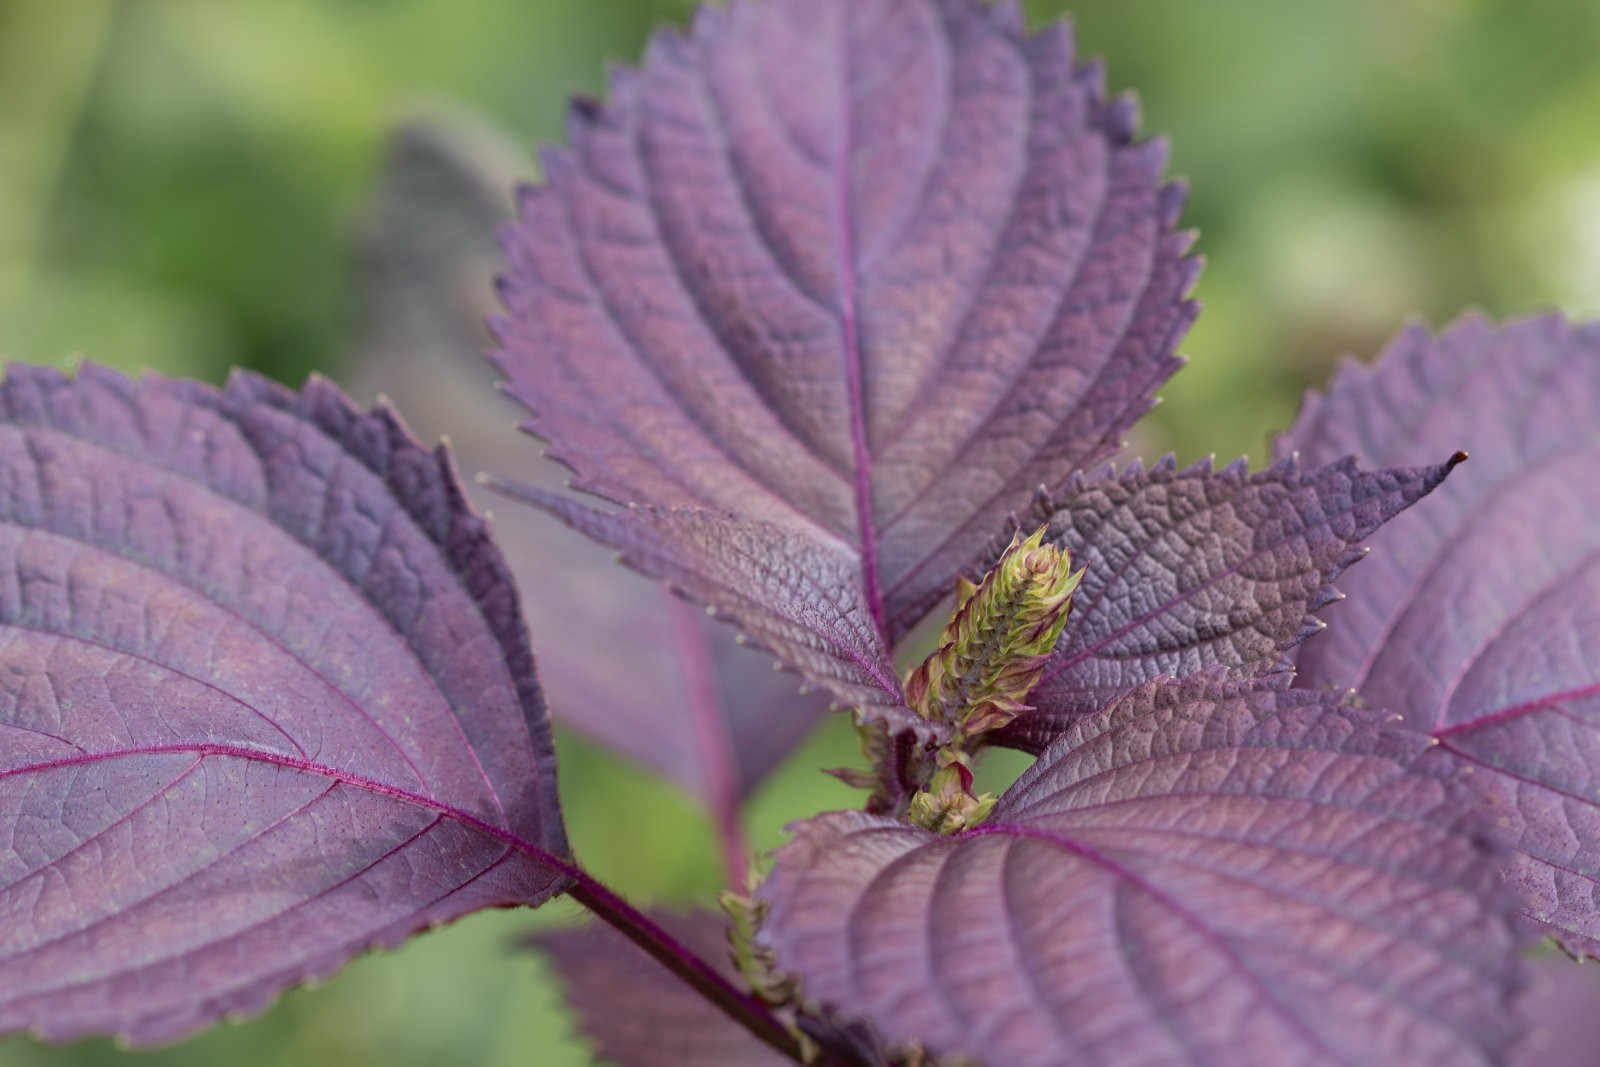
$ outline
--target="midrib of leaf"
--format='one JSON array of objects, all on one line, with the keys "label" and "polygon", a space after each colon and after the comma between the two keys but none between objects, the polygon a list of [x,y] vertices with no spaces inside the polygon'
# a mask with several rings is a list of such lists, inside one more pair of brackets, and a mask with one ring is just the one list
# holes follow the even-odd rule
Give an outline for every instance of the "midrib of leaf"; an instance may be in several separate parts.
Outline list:
[{"label": "midrib of leaf", "polygon": [[854,112],[847,67],[850,45],[845,12],[836,7],[841,68],[835,72],[838,100],[837,141],[833,162],[833,181],[836,231],[835,254],[839,291],[837,295],[842,336],[841,355],[849,402],[852,453],[854,462],[853,484],[858,523],[858,537],[865,596],[874,624],[888,642],[888,630],[877,569],[877,550],[872,505],[871,466],[867,438],[861,358],[857,320],[858,281],[856,276],[852,170]]},{"label": "midrib of leaf", "polygon": [[[1461,759],[1522,784],[1532,786],[1586,806],[1600,808],[1600,800],[1595,797],[1550,784],[1527,773],[1513,770],[1461,749],[1447,739],[1439,741],[1439,746]],[[1548,862],[1538,857],[1532,857],[1542,864]],[[1517,848],[1525,854],[1532,856],[1523,849]],[[1528,909],[1524,904],[1522,909],[1525,913]]]},{"label": "midrib of leaf", "polygon": [[[26,946],[18,955],[30,952],[116,918],[120,913],[180,887],[188,879],[226,860],[245,846],[302,813],[341,784],[396,799],[402,799],[416,807],[435,810],[441,818],[448,817],[485,832],[496,831],[493,825],[464,811],[419,794],[311,761],[240,746],[199,743],[119,749],[48,761],[0,771],[0,778],[31,772],[42,773],[58,769],[127,757],[183,754],[197,757],[175,778],[163,785],[155,794],[50,863],[55,865],[154,803],[199,768],[208,756],[221,755],[281,766],[326,778],[331,784],[327,790],[256,831],[219,856],[134,905],[126,905],[86,926],[78,928],[41,943]],[[298,907],[302,907],[351,882],[409,845],[439,821],[435,822],[346,877],[265,918],[228,935],[227,941],[265,924]],[[508,831],[491,832],[510,850],[520,850],[559,869],[568,865],[543,850],[519,840]],[[505,857],[503,852],[501,858],[424,907],[430,907],[486,874]],[[0,888],[0,893],[7,892],[39,871],[35,870]],[[76,983],[34,993],[58,992]],[[142,962],[143,967],[162,960]],[[100,974],[91,980],[108,977]]]},{"label": "midrib of leaf", "polygon": [[[1585,553],[1577,560],[1553,574],[1516,611],[1508,613],[1478,644],[1471,652],[1462,658],[1460,669],[1440,695],[1438,711],[1432,733],[1436,738],[1449,730],[1443,723],[1456,693],[1472,669],[1507,631],[1544,605],[1545,600],[1564,592],[1563,584],[1575,574],[1586,570],[1600,558],[1600,546]],[[1536,710],[1537,705],[1561,699],[1561,694],[1549,694],[1506,710],[1526,712]],[[1487,724],[1501,713],[1493,713],[1473,721],[1478,724]],[[1576,695],[1583,696],[1600,688],[1600,682],[1586,689],[1580,688]]]},{"label": "midrib of leaf", "polygon": [[[701,959],[572,861],[562,858],[524,839],[509,828],[496,825],[457,806],[345,770],[269,751],[212,743],[189,743],[117,749],[31,764],[0,771],[0,780],[14,776],[146,755],[193,754],[198,759],[184,771],[189,774],[208,756],[242,759],[314,775],[453,820],[561,875],[568,883],[565,891],[631,938],[760,1039],[786,1055],[795,1056],[786,1033],[774,1021],[765,1007],[729,982]],[[504,855],[461,885],[469,884],[503,861]],[[498,807],[501,799],[490,790]]]},{"label": "midrib of leaf", "polygon": [[[245,838],[214,859],[186,874],[182,879],[79,928],[64,932],[43,942],[30,946],[16,955],[24,955],[114,921],[124,912],[136,909],[182,887],[184,881],[216,867],[261,838],[301,815],[326,798],[343,783],[334,780],[324,791]],[[302,899],[229,932],[226,936],[207,944],[212,947],[230,943],[266,926],[292,911],[325,898],[360,878],[426,835],[443,820],[442,814],[406,839],[339,880]],[[513,850],[507,846],[497,859],[469,878],[436,897],[418,910],[425,911],[477,881],[495,869]],[[138,807],[111,825],[123,823],[135,813],[155,802],[202,765],[205,756],[199,756],[175,779]],[[78,976],[67,983],[44,990],[33,990],[20,999],[57,993],[109,978],[108,974]],[[180,950],[141,961],[136,969],[142,971],[181,958],[189,949]],[[248,980],[225,989],[214,989],[214,993],[230,992],[253,984]],[[99,838],[98,834],[86,839],[84,845]],[[10,1007],[16,1000],[0,1003]]]},{"label": "midrib of leaf", "polygon": [[[263,639],[334,692],[385,739],[425,785],[427,778],[399,741],[371,712],[322,670],[266,628],[240,605],[228,602],[184,576],[87,537],[5,518],[0,521],[35,535],[60,538],[115,558],[119,563],[145,570],[212,604],[248,624]],[[1,428],[19,431],[35,471],[44,469],[45,461],[37,452],[36,433],[56,437],[73,445],[95,449],[154,470],[179,486],[222,502],[247,514],[247,521],[263,521],[284,538],[282,544],[312,560],[346,586],[358,601],[370,604],[370,600],[352,577],[331,564],[310,546],[276,523],[271,516],[207,483],[153,463],[143,457],[98,440],[81,437],[49,425],[12,423]],[[443,716],[461,741],[475,769],[498,807],[501,803],[475,748],[469,743],[462,723],[454,713]],[[338,448],[339,463],[349,463],[386,483],[385,474],[358,460],[339,442],[296,413],[284,413]],[[409,639],[381,612],[373,612],[375,618],[416,663],[420,672],[431,678],[433,674]],[[186,671],[179,671],[184,676],[244,706],[282,733],[298,749],[301,745],[272,720],[235,695]],[[148,662],[165,670],[177,670],[171,664],[74,633],[60,635]],[[439,556],[445,572],[460,577],[438,543],[426,534],[410,510],[397,502],[396,511],[404,514]],[[241,441],[251,440],[238,421],[221,408],[211,408],[209,413],[238,430]],[[487,631],[495,633],[476,598],[468,595]],[[59,632],[15,621],[7,624],[54,635]],[[251,450],[260,471],[265,469],[264,457]],[[331,485],[337,468],[328,473]]]},{"label": "midrib of leaf", "polygon": [[[318,776],[450,818],[571,877],[581,873],[575,865],[521,838],[508,828],[498,826],[463,809],[432,797],[338,768],[305,759],[248,747],[205,742],[122,748],[39,762],[0,771],[0,780],[27,773],[42,773],[74,766],[93,764],[115,759],[159,755],[192,754],[199,757],[218,756],[264,763]],[[496,804],[500,803],[499,796],[491,791]]]},{"label": "midrib of leaf", "polygon": [[[1545,694],[1537,698],[1491,712],[1470,720],[1448,726],[1437,726],[1430,735],[1440,741],[1451,736],[1497,725],[1542,710],[1557,709],[1559,704],[1600,694],[1600,681],[1576,689]],[[1594,723],[1568,716],[1569,720],[1590,729],[1600,730],[1600,723]]]}]

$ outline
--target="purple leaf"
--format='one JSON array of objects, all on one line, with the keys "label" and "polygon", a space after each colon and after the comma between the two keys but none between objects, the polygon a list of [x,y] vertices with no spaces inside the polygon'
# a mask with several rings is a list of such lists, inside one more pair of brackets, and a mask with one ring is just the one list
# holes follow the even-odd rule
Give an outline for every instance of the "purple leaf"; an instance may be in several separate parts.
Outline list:
[{"label": "purple leaf", "polygon": [[1425,507],[1401,519],[1380,539],[1373,560],[1358,569],[1328,633],[1305,646],[1298,660],[1304,685],[1351,685],[1374,703],[1390,708],[1468,765],[1515,851],[1506,871],[1529,914],[1574,951],[1600,953],[1600,521],[1600,323],[1573,327],[1556,315],[1496,327],[1480,317],[1466,317],[1435,339],[1419,326],[1402,333],[1370,368],[1346,366],[1325,397],[1312,397],[1282,445],[1313,459],[1354,450],[1373,462],[1405,462],[1449,446],[1468,449],[1473,462]]},{"label": "purple leaf", "polygon": [[[540,588],[540,597],[524,605],[536,646],[561,652],[544,658],[539,669],[555,716],[682,785],[703,800],[718,831],[729,886],[743,885],[747,855],[740,815],[741,802],[807,735],[828,703],[822,693],[806,692],[795,674],[777,671],[772,657],[736,643],[734,633],[667,589],[618,566],[612,552],[528,509],[495,516],[495,534],[527,588]],[[504,435],[493,434],[494,446],[475,433],[459,443],[483,456],[504,445]],[[536,461],[548,483],[559,482],[555,465]]]},{"label": "purple leaf", "polygon": [[1531,969],[1533,981],[1520,1000],[1520,1013],[1529,1025],[1529,1031],[1512,1061],[1515,1067],[1576,1067],[1594,1062],[1596,1048],[1600,1048],[1600,968],[1591,964],[1576,964],[1565,956],[1552,952],[1534,962]]},{"label": "purple leaf", "polygon": [[[730,1065],[773,1067],[794,1062],[769,1048],[608,926],[592,925],[535,934],[527,942],[546,953],[567,988],[567,1000],[599,1056],[629,1067],[724,1067]],[[743,981],[730,961],[724,917],[707,911],[687,914],[653,914],[655,921],[702,959],[715,962],[723,975],[736,983]]]},{"label": "purple leaf", "polygon": [[548,510],[591,538],[619,549],[625,562],[647,574],[659,576],[716,612],[734,617],[753,640],[870,717],[933,740],[943,728],[919,717],[907,706],[889,652],[871,619],[849,552],[835,545],[815,542],[806,535],[772,523],[692,509],[633,508],[623,512],[601,512],[563,495],[510,483],[494,483],[505,492]]},{"label": "purple leaf", "polygon": [[224,1014],[257,1012],[283,987],[332,972],[355,953],[489,905],[537,904],[564,887],[568,850],[557,804],[553,751],[513,584],[483,525],[462,496],[447,452],[424,450],[387,409],[361,415],[332,385],[314,378],[300,394],[241,372],[223,390],[151,377],[137,383],[89,366],[74,381],[52,371],[12,368],[0,391],[0,663],[0,1032],[27,1027],[49,1039],[112,1031],[136,1043],[171,1040]]},{"label": "purple leaf", "polygon": [[[1165,145],[1135,142],[1136,109],[1130,98],[1106,99],[1098,66],[1077,64],[1064,26],[1026,35],[1017,9],[964,0],[775,0],[701,10],[688,37],[666,32],[653,40],[643,70],[616,73],[609,103],[573,106],[569,149],[545,154],[546,186],[525,190],[520,221],[508,231],[498,362],[552,453],[579,473],[576,486],[620,502],[738,516],[797,532],[793,545],[820,545],[853,575],[867,619],[891,646],[988,547],[996,518],[1026,504],[1032,492],[1108,455],[1179,363],[1171,351],[1196,311],[1185,297],[1199,267],[1174,225],[1184,192],[1161,182]],[[729,608],[754,633],[763,604]]]},{"label": "purple leaf", "polygon": [[[800,695],[795,676],[775,674],[770,656],[736,647],[732,634],[660,587],[615,565],[611,552],[525,508],[502,509],[493,522],[495,535],[522,587],[540,592],[523,606],[534,647],[556,651],[539,665],[552,715],[679,783],[705,801],[730,842],[738,834],[738,803],[809,732],[826,702],[818,695]],[[452,451],[464,469],[516,469],[521,477],[553,489],[567,474],[503,431],[507,403],[484,389],[479,373],[462,373],[461,355],[490,343],[481,321],[493,305],[492,275],[499,258],[493,228],[512,211],[509,192],[519,168],[508,138],[454,118],[410,122],[395,130],[364,236],[356,283],[364,310],[353,357],[357,396],[385,390],[424,437],[450,430]],[[486,505],[490,492],[468,485],[469,498]]]},{"label": "purple leaf", "polygon": [[[722,816],[735,817],[735,808],[811,730],[827,702],[821,694],[805,692],[794,674],[776,671],[772,656],[738,645],[732,632],[677,596],[617,565],[613,555],[584,536],[551,523],[547,517],[519,511],[495,516],[495,533],[527,588],[541,574],[540,598],[524,605],[536,646],[560,651],[539,665],[553,713],[561,720],[688,788]],[[468,441],[478,455],[492,454],[475,434]]]},{"label": "purple leaf", "polygon": [[1349,459],[1309,471],[1290,458],[1251,476],[1243,459],[1215,472],[1207,460],[1180,472],[1170,456],[1147,471],[1136,464],[1121,473],[1089,478],[1077,474],[1061,494],[1041,497],[1021,524],[1030,530],[1048,522],[1051,541],[1070,550],[1075,567],[1086,568],[1063,639],[1028,701],[1036,707],[997,735],[997,742],[1039,752],[1075,718],[1095,712],[1137,685],[1160,676],[1182,677],[1219,665],[1246,674],[1262,674],[1287,666],[1283,652],[1323,625],[1310,614],[1338,596],[1329,583],[1364,551],[1357,546],[1380,525],[1436,488],[1458,460],[1422,468],[1362,471]]},{"label": "purple leaf", "polygon": [[996,1064],[1484,1064],[1501,1062],[1516,1030],[1508,1004],[1521,979],[1509,903],[1501,905],[1492,858],[1461,822],[1464,794],[1418,758],[1426,740],[1382,725],[1386,717],[1340,704],[1338,696],[1221,681],[1215,675],[1147,684],[1096,716],[1077,721],[1001,799],[987,824],[943,838],[885,817],[837,811],[800,824],[759,894],[773,907],[761,935],[811,998],[868,1019],[890,1044],[921,1040],[934,1053],[970,1053]]}]

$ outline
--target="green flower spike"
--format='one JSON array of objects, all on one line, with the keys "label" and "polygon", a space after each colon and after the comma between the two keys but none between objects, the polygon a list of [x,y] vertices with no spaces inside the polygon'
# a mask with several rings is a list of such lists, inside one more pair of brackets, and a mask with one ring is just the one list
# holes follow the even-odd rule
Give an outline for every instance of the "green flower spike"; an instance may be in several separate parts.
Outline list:
[{"label": "green flower spike", "polygon": [[905,678],[907,703],[925,719],[952,726],[967,739],[997,728],[1029,708],[1024,699],[1037,682],[1066,622],[1072,595],[1083,574],[1071,571],[1069,553],[1043,541],[1046,530],[1043,526],[1023,541],[1019,532],[979,586],[963,580],[958,588],[959,606],[940,637],[941,647]]},{"label": "green flower spike", "polygon": [[943,632],[939,649],[905,677],[907,703],[924,718],[953,728],[952,740],[934,752],[926,786],[912,797],[906,817],[935,832],[950,833],[979,823],[994,806],[995,797],[973,795],[970,756],[974,739],[1004,725],[1029,708],[1025,699],[1038,681],[1066,623],[1073,594],[1084,571],[1072,572],[1069,553],[1043,541],[1047,529],[1042,527],[1024,540],[1019,532],[980,584],[959,583],[957,609]]}]

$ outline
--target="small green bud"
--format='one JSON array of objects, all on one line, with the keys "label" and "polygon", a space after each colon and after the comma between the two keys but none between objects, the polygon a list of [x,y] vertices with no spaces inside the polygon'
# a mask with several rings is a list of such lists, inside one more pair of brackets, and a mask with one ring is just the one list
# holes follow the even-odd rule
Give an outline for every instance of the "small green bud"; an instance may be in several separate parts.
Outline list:
[{"label": "small green bud", "polygon": [[945,747],[936,752],[936,768],[925,789],[912,796],[906,815],[908,820],[936,833],[946,834],[956,832],[977,824],[987,817],[998,799],[992,794],[977,796],[972,793],[973,775],[968,755],[960,749]]}]

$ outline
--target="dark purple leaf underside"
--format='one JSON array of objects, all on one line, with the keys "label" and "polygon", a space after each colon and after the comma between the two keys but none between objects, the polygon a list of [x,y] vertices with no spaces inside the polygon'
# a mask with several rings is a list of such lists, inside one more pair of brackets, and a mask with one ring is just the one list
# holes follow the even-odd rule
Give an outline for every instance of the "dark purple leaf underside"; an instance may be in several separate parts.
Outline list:
[{"label": "dark purple leaf underside", "polygon": [[1575,951],[1600,954],[1600,349],[1600,324],[1572,326],[1556,315],[1496,327],[1478,316],[1465,318],[1435,338],[1419,327],[1399,335],[1372,367],[1346,366],[1323,397],[1312,397],[1282,446],[1314,459],[1354,450],[1372,462],[1406,462],[1448,446],[1469,449],[1473,461],[1422,509],[1403,517],[1377,541],[1372,558],[1343,583],[1351,598],[1330,617],[1330,631],[1304,647],[1298,659],[1303,685],[1354,685],[1369,701],[1397,712],[1477,772],[1474,776],[1516,851],[1507,870],[1528,914]]},{"label": "dark purple leaf underside", "polygon": [[[553,715],[680,784],[704,800],[720,820],[736,820],[738,802],[808,733],[826,702],[818,695],[800,695],[795,677],[773,672],[771,656],[737,648],[733,634],[660,588],[616,566],[611,552],[527,509],[502,507],[493,531],[522,587],[540,593],[523,604],[534,647],[558,652],[540,662],[540,677]],[[495,304],[492,279],[500,259],[494,228],[512,213],[510,193],[515,176],[528,168],[508,138],[459,119],[408,122],[394,132],[364,237],[356,282],[362,309],[353,367],[358,396],[384,390],[424,438],[450,431],[453,454],[465,470],[516,470],[520,478],[552,489],[564,483],[565,473],[502,430],[508,404],[484,390],[480,366],[462,374],[461,356],[491,343],[482,321]],[[494,502],[490,491],[469,484],[468,496],[480,505]]]},{"label": "dark purple leaf underside", "polygon": [[[768,1048],[664,968],[607,926],[590,925],[573,929],[535,934],[528,942],[546,954],[566,987],[568,1003],[577,1015],[579,1025],[599,1056],[627,1067],[773,1067],[794,1062]],[[732,981],[743,982],[729,961],[725,919],[716,913],[698,912],[687,914],[656,914],[652,917],[676,939],[705,960],[716,961],[719,970]]]},{"label": "dark purple leaf underside", "polygon": [[1243,460],[1214,472],[1207,460],[1180,472],[1170,456],[1147,471],[1135,465],[1120,474],[1077,475],[1062,493],[1038,500],[1022,525],[1031,529],[1048,522],[1050,540],[1070,550],[1075,567],[1086,567],[1063,638],[1029,700],[1036,707],[997,736],[997,742],[1040,752],[1075,718],[1098,711],[1131,688],[1159,676],[1183,677],[1218,665],[1249,676],[1284,667],[1284,651],[1323,626],[1310,614],[1338,596],[1330,582],[1363,553],[1360,543],[1383,523],[1437,487],[1455,464],[1452,459],[1433,467],[1364,471],[1348,460],[1309,470],[1288,460],[1251,476]]},{"label": "dark purple leaf underside", "polygon": [[1509,904],[1501,906],[1492,861],[1476,837],[1459,826],[1462,792],[1415,762],[1424,739],[1384,729],[1384,716],[1341,705],[1334,696],[1223,683],[1214,676],[1145,685],[1097,716],[1079,721],[1007,792],[985,825],[941,838],[894,820],[852,812],[829,813],[800,825],[759,894],[773,905],[762,935],[812,998],[874,1022],[889,1044],[919,1039],[935,1052],[966,1052],[1009,1067],[1114,1064],[1487,1064],[1501,1062],[1515,1031],[1508,1002],[1521,981]]},{"label": "dark purple leaf underside", "polygon": [[224,390],[149,377],[138,384],[89,366],[74,381],[51,371],[12,368],[0,390],[0,1032],[26,1028],[52,1039],[112,1031],[138,1043],[171,1040],[226,1013],[257,1011],[285,986],[333,971],[353,954],[485,906],[540,902],[563,887],[567,847],[556,798],[554,758],[514,587],[483,523],[464,501],[448,453],[423,449],[386,409],[361,415],[330,385],[314,378],[300,394],[241,373]]},{"label": "dark purple leaf underside", "polygon": [[577,486],[622,502],[729,513],[794,529],[816,543],[843,546],[871,619],[890,645],[967,570],[993,537],[996,517],[1024,505],[1033,491],[1109,454],[1178,363],[1172,348],[1195,314],[1185,295],[1199,266],[1174,226],[1183,191],[1161,182],[1165,146],[1135,141],[1132,101],[1106,98],[1097,66],[1075,64],[1069,31],[1059,25],[1028,36],[1015,9],[962,0],[775,0],[701,10],[690,35],[659,34],[641,71],[618,71],[608,104],[573,107],[570,150],[545,154],[546,185],[525,191],[520,221],[506,233],[505,315],[494,322],[509,392],[534,414],[526,425],[578,472]]}]

